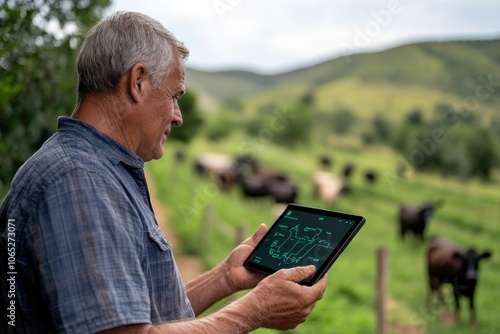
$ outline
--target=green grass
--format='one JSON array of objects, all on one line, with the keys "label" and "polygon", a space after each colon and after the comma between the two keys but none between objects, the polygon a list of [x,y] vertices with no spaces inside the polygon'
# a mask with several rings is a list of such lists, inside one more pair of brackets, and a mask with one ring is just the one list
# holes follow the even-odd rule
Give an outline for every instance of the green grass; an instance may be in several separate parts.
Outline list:
[{"label": "green grass", "polygon": [[[500,298],[497,280],[500,275],[500,190],[497,179],[490,183],[473,180],[466,183],[453,179],[444,179],[435,175],[414,173],[403,179],[397,178],[394,172],[398,156],[381,146],[367,150],[309,146],[290,150],[262,142],[253,146],[264,164],[287,170],[300,185],[299,203],[317,207],[325,206],[311,196],[311,176],[318,168],[316,158],[319,153],[329,152],[334,159],[333,171],[339,173],[344,162],[353,161],[357,165],[352,180],[353,194],[332,205],[330,209],[361,214],[368,218],[365,226],[330,270],[327,290],[323,299],[316,306],[308,320],[290,333],[374,333],[375,323],[374,301],[375,291],[376,249],[382,246],[388,247],[390,264],[389,297],[392,306],[389,313],[390,322],[405,326],[414,326],[427,333],[464,333],[487,334],[500,332],[497,303]],[[264,201],[246,202],[236,188],[227,192],[220,191],[212,180],[202,179],[193,174],[192,159],[200,152],[241,153],[238,148],[245,138],[235,135],[229,140],[219,143],[209,143],[199,138],[184,148],[188,158],[182,163],[174,163],[173,158],[176,142],[166,145],[164,159],[147,164],[147,168],[153,173],[161,201],[168,207],[169,217],[181,243],[181,251],[201,255],[207,268],[219,263],[234,246],[237,226],[243,226],[248,237],[260,223],[272,224],[272,203]],[[442,199],[446,202],[431,221],[426,235],[436,234],[444,236],[466,247],[472,245],[482,250],[488,249],[493,252],[493,258],[482,263],[476,295],[476,306],[481,328],[471,329],[468,325],[468,310],[464,300],[462,304],[462,322],[460,326],[441,324],[438,316],[425,308],[426,284],[424,254],[425,246],[412,242],[402,243],[397,236],[397,208],[402,201],[418,203],[429,199]],[[362,171],[369,167],[377,169],[381,177],[373,187],[365,185],[362,178]],[[276,333],[271,330],[258,330],[257,333]],[[398,333],[394,324],[391,333]],[[215,306],[224,305],[224,300]],[[450,308],[452,300],[448,294]]]}]

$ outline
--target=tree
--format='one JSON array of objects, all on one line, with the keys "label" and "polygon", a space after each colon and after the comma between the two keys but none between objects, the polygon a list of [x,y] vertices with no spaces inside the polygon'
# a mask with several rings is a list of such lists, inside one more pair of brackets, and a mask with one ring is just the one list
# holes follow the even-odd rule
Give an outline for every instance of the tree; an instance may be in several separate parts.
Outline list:
[{"label": "tree", "polygon": [[331,125],[332,129],[335,133],[342,134],[346,134],[350,132],[352,127],[356,122],[357,118],[353,110],[347,107],[340,107],[335,110],[331,116]]},{"label": "tree", "polygon": [[276,143],[288,147],[292,147],[301,144],[307,144],[310,140],[313,128],[313,112],[310,107],[305,106],[300,103],[293,103],[292,105],[285,107],[275,109],[269,119],[265,128],[269,130],[272,134],[272,140]]},{"label": "tree", "polygon": [[421,109],[416,108],[412,110],[405,116],[405,121],[410,124],[420,126],[418,125],[422,125],[424,122],[424,121]]},{"label": "tree", "polygon": [[65,1],[53,0],[6,0],[0,9],[0,104],[0,178],[0,195],[18,168],[48,137],[56,128],[56,116],[71,114],[76,98],[76,83],[75,62],[78,47],[85,32],[102,17],[104,9],[110,5],[110,0],[90,0],[86,1],[70,0]]},{"label": "tree", "polygon": [[489,180],[491,175],[491,171],[494,167],[496,158],[495,156],[496,152],[495,144],[492,133],[485,128],[476,127],[472,132],[467,141],[467,151],[472,167],[471,175],[476,175],[485,180]]},{"label": "tree", "polygon": [[225,111],[226,110],[221,110],[211,117],[207,123],[208,123],[205,130],[206,137],[211,141],[218,141],[226,138],[231,135],[234,127],[234,120],[232,116],[231,112]]},{"label": "tree", "polygon": [[372,124],[374,132],[376,136],[376,137],[383,141],[387,141],[389,139],[390,135],[391,126],[390,122],[386,116],[380,113],[378,114],[372,118]]},{"label": "tree", "polygon": [[169,136],[174,140],[186,143],[196,136],[200,128],[203,124],[203,118],[201,113],[198,108],[197,103],[197,97],[194,91],[188,88],[183,96],[178,100],[179,107],[182,113],[183,121],[183,125],[178,128],[174,128]]}]

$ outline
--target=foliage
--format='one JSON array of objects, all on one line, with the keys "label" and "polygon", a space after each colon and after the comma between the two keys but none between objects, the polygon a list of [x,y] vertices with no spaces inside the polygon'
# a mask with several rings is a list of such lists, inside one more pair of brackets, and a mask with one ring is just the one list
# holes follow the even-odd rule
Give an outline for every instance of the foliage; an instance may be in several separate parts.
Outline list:
[{"label": "foliage", "polygon": [[239,113],[243,111],[244,107],[244,105],[241,99],[235,98],[230,98],[226,100],[223,103],[224,108],[229,110],[234,111]]},{"label": "foliage", "polygon": [[183,96],[178,100],[179,107],[182,113],[183,120],[183,124],[181,127],[173,129],[173,130],[170,136],[173,140],[176,140],[182,142],[187,143],[198,134],[200,128],[203,124],[204,119],[201,113],[198,108],[197,101],[197,95],[193,90],[188,88]]},{"label": "foliage", "polygon": [[356,123],[357,119],[355,112],[351,109],[347,107],[339,107],[334,110],[331,116],[330,120],[331,128],[334,133],[341,134],[346,134],[350,132],[352,128]]},{"label": "foliage", "polygon": [[484,180],[489,180],[498,158],[498,152],[493,135],[490,130],[479,125],[465,124],[455,127],[445,126],[441,123],[429,124],[425,126],[417,127],[405,123],[397,126],[392,139],[392,146],[403,155],[405,159],[415,170],[434,170],[448,176],[454,175],[463,178],[479,177]]},{"label": "foliage", "polygon": [[391,132],[390,133],[391,127],[391,123],[385,115],[381,113],[379,113],[372,118],[372,125],[376,138],[377,138],[382,141],[385,142],[390,138]]},{"label": "foliage", "polygon": [[274,109],[270,115],[267,115],[266,129],[270,131],[272,141],[280,145],[288,147],[294,147],[301,144],[305,144],[309,143],[313,129],[313,109],[309,106],[298,103],[291,104],[292,105]]},{"label": "foliage", "polygon": [[416,108],[412,110],[405,116],[405,121],[410,124],[420,126],[418,125],[422,125],[424,122],[424,121],[421,109],[417,108]]},{"label": "foliage", "polygon": [[213,141],[218,141],[228,137],[233,130],[234,125],[234,121],[232,115],[228,111],[222,110],[213,115],[208,119],[206,127],[204,132],[208,140]]},{"label": "foliage", "polygon": [[311,107],[314,106],[315,101],[314,92],[315,91],[307,91],[305,94],[304,93],[300,99],[300,103],[303,105]]},{"label": "foliage", "polygon": [[18,167],[55,131],[57,115],[70,115],[76,99],[75,89],[76,75],[74,67],[77,51],[83,33],[100,18],[105,8],[110,4],[110,0],[69,1],[47,0],[42,1],[20,0],[6,0],[0,10],[0,77],[0,154],[0,189],[9,183]]}]

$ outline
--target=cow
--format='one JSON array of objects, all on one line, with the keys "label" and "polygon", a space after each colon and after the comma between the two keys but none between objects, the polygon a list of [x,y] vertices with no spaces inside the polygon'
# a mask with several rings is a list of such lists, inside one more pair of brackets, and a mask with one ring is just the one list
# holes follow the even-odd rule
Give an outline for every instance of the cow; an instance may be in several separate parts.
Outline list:
[{"label": "cow", "polygon": [[249,175],[239,174],[237,176],[237,180],[241,187],[243,195],[247,198],[251,198],[268,197],[269,195],[269,191],[267,183],[265,178],[259,175],[253,174]]},{"label": "cow", "polygon": [[317,198],[318,197],[322,200],[324,204],[328,205],[332,204],[336,202],[340,196],[344,188],[345,188],[344,183],[339,177],[332,173],[322,171],[318,171],[314,173],[312,181],[313,185],[313,197]]},{"label": "cow", "polygon": [[429,241],[427,251],[427,258],[428,280],[429,288],[427,296],[427,306],[430,310],[431,303],[434,295],[437,294],[442,304],[445,304],[444,296],[440,288],[444,282],[452,285],[455,303],[455,322],[458,322],[460,318],[460,307],[459,300],[461,296],[469,298],[470,322],[473,326],[477,325],[477,317],[474,305],[474,298],[478,277],[479,263],[481,260],[490,258],[492,254],[490,251],[480,252],[472,248],[465,250],[460,248],[450,241],[437,237],[432,237]]},{"label": "cow", "polygon": [[332,161],[331,157],[325,154],[323,154],[318,157],[318,161],[319,163],[322,168],[329,169],[332,165]]},{"label": "cow", "polygon": [[346,180],[350,178],[355,168],[355,166],[352,162],[348,162],[344,164],[342,172],[344,179],[346,179]]},{"label": "cow", "polygon": [[420,207],[407,203],[401,204],[399,214],[400,234],[403,241],[407,232],[410,232],[416,238],[423,242],[424,238],[424,232],[429,219],[433,215],[435,210],[443,205],[445,203],[441,200],[433,202],[427,202],[423,203]]},{"label": "cow", "polygon": [[368,184],[373,184],[376,182],[377,178],[377,171],[376,171],[372,169],[366,169],[364,173],[365,182]]},{"label": "cow", "polygon": [[267,182],[268,191],[270,196],[274,199],[275,203],[283,203],[281,204],[295,203],[298,195],[298,187],[295,183],[290,180],[269,179]]},{"label": "cow", "polygon": [[246,175],[241,173],[237,175],[237,180],[241,187],[244,196],[247,198],[268,197],[274,200],[275,203],[294,203],[298,194],[298,186],[290,180],[286,179],[284,180],[279,177],[269,176],[265,176],[257,174]]},{"label": "cow", "polygon": [[174,160],[180,163],[182,163],[185,159],[185,152],[180,149],[179,149],[174,152]]}]

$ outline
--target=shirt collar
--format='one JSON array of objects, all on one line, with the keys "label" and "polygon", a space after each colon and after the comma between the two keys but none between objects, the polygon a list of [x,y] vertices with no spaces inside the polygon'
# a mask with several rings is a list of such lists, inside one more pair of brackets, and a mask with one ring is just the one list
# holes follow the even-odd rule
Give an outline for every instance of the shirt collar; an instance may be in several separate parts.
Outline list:
[{"label": "shirt collar", "polygon": [[104,153],[112,163],[117,164],[121,162],[129,166],[136,168],[144,168],[144,162],[140,157],[118,142],[104,134],[85,122],[69,117],[62,116],[58,118],[58,131],[67,131],[76,133],[83,137]]}]

